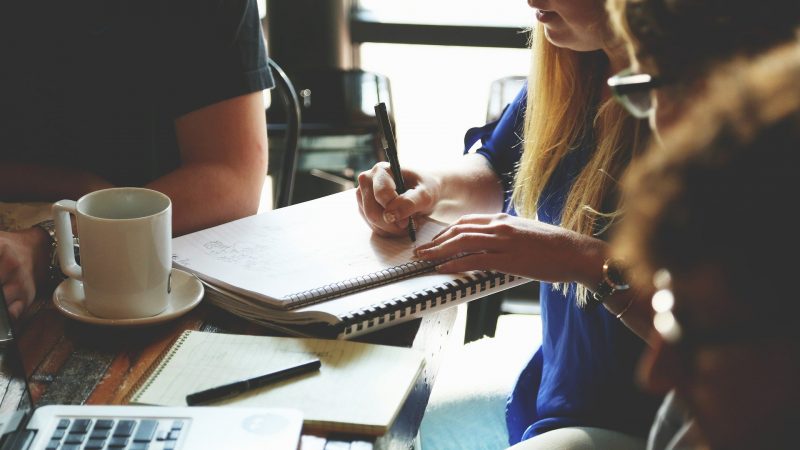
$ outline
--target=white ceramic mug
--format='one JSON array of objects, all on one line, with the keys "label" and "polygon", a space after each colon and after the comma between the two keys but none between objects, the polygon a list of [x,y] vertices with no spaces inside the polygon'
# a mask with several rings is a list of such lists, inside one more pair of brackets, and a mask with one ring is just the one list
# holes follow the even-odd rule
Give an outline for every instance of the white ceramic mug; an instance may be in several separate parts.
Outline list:
[{"label": "white ceramic mug", "polygon": [[[165,310],[169,299],[172,250],[171,202],[168,196],[153,190],[142,188],[123,187],[100,190],[85,195],[76,201],[62,200],[52,205],[58,248],[59,263],[63,273],[69,277],[82,282],[87,310],[97,317],[112,319],[129,319],[155,316]],[[70,214],[75,215],[80,243],[80,265],[76,262],[73,247],[73,232]]]}]

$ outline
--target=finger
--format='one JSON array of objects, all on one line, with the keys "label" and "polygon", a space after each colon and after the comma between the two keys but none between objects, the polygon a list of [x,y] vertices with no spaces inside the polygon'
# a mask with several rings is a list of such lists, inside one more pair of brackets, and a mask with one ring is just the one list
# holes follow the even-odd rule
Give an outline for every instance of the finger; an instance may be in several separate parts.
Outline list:
[{"label": "finger", "polygon": [[[431,239],[431,241],[418,245],[415,251],[415,255],[420,256],[430,249],[441,244],[449,239],[453,238],[459,234],[468,231],[463,225],[451,225],[442,230]],[[473,232],[478,231],[473,229]]]},{"label": "finger", "polygon": [[419,256],[420,252],[424,252],[424,251],[433,247],[437,244],[432,241],[424,243],[423,243],[416,246],[415,251],[414,249],[415,256]]},{"label": "finger", "polygon": [[398,235],[402,234],[400,227],[393,223],[387,223],[384,219],[383,215],[384,209],[376,200],[372,188],[372,170],[359,175],[359,185],[358,189],[359,206],[359,210],[364,218],[373,230],[382,232],[382,235]]},{"label": "finger", "polygon": [[453,230],[453,228],[466,226],[469,225],[487,225],[497,216],[493,214],[488,215],[482,214],[474,214],[472,215],[465,215],[463,216],[446,228],[438,233],[432,240],[435,240],[440,237]]},{"label": "finger", "polygon": [[492,233],[489,225],[475,224],[454,224],[437,234],[431,241],[434,245],[439,245],[449,240],[453,239],[459,235],[469,233],[490,235],[494,235],[496,233]]},{"label": "finger", "polygon": [[474,253],[492,252],[497,250],[494,236],[481,233],[461,233],[434,246],[420,250],[417,253],[419,258],[426,260],[441,260],[453,258],[461,254]]},{"label": "finger", "polygon": [[8,304],[8,311],[12,319],[19,319],[26,307],[26,304],[20,301],[16,301]]},{"label": "finger", "polygon": [[15,303],[20,303],[23,307],[31,303],[34,297],[35,293],[33,286],[28,286],[27,283],[21,283],[16,280],[10,282],[4,283],[2,288],[6,303],[10,306]]},{"label": "finger", "polygon": [[383,208],[398,196],[395,182],[390,172],[389,164],[385,162],[376,164],[376,165],[373,169],[372,186],[374,197],[376,201]]},{"label": "finger", "polygon": [[10,252],[4,252],[0,257],[0,283],[6,284],[4,283],[12,282],[15,278],[17,273],[22,269],[22,265],[18,257],[14,254],[10,254]]},{"label": "finger", "polygon": [[475,270],[499,270],[498,265],[499,255],[494,253],[474,253],[446,261],[436,267],[437,272],[442,273],[453,273],[470,271]]},{"label": "finger", "polygon": [[[404,231],[394,224],[388,224],[383,221],[382,217],[378,218],[374,213],[371,218],[365,210],[363,196],[357,192],[357,199],[359,212],[362,217],[367,223],[373,231],[374,233],[384,237],[390,237],[403,235]],[[396,231],[393,227],[399,228]]]},{"label": "finger", "polygon": [[488,224],[494,221],[502,220],[508,214],[499,213],[494,214],[468,214],[461,217],[453,224]]},{"label": "finger", "polygon": [[392,216],[395,222],[403,222],[413,215],[430,213],[430,206],[433,202],[430,192],[422,187],[409,189],[405,192],[394,199],[386,205],[386,214]]}]

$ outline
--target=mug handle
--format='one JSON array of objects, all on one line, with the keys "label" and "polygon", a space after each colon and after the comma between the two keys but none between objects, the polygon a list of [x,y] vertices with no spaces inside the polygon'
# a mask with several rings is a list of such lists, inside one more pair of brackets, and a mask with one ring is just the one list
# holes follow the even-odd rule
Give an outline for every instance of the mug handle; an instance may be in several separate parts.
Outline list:
[{"label": "mug handle", "polygon": [[82,267],[76,262],[74,250],[72,245],[73,239],[73,232],[70,214],[77,215],[77,202],[70,200],[62,200],[55,203],[52,208],[53,217],[55,225],[55,231],[58,244],[57,247],[57,252],[62,273],[73,279],[82,280]]}]

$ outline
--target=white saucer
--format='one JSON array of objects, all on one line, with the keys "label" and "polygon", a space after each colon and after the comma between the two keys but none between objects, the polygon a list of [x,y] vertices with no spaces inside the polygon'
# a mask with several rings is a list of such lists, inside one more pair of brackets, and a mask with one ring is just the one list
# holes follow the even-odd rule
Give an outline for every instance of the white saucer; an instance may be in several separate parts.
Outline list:
[{"label": "white saucer", "polygon": [[79,321],[92,324],[112,326],[136,326],[151,325],[165,322],[185,314],[199,304],[204,294],[204,287],[198,278],[184,271],[173,268],[171,272],[171,291],[169,295],[167,308],[159,314],[151,317],[128,319],[109,319],[97,317],[87,310],[84,303],[85,299],[82,282],[68,278],[59,284],[53,294],[54,305],[66,317]]}]

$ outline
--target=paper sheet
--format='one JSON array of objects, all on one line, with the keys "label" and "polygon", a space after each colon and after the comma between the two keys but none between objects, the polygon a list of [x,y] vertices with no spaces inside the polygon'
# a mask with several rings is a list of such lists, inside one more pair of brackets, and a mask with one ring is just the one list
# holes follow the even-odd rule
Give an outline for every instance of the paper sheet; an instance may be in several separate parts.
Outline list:
[{"label": "paper sheet", "polygon": [[132,398],[132,403],[174,406],[186,405],[185,398],[187,394],[291,366],[318,357],[321,361],[321,371],[302,375],[218,403],[245,406],[295,407],[303,411],[306,424],[320,429],[380,434],[389,427],[419,374],[424,360],[420,353],[412,349],[335,340],[308,339],[224,334],[190,331],[154,371],[149,380]]},{"label": "paper sheet", "polygon": [[[352,190],[319,199],[253,216],[173,239],[174,260],[176,265],[197,274],[200,278],[231,290],[258,297],[275,306],[284,304],[290,295],[380,271],[412,261],[414,245],[408,237],[382,238],[373,233],[359,214]],[[429,242],[445,225],[438,222],[419,220],[416,242]]]}]

